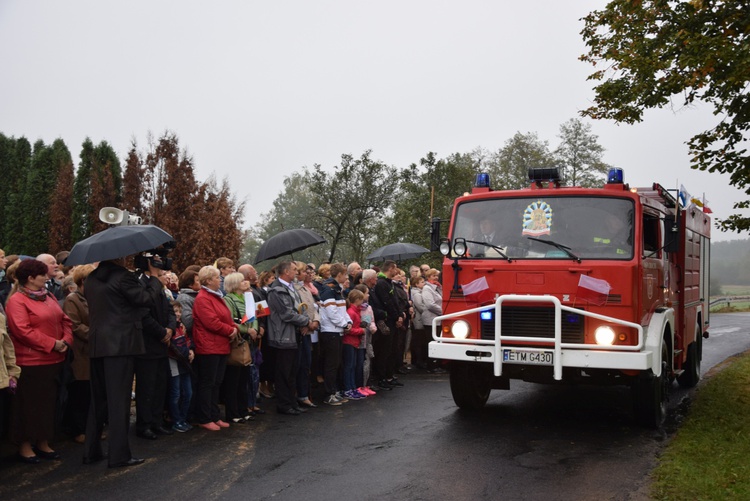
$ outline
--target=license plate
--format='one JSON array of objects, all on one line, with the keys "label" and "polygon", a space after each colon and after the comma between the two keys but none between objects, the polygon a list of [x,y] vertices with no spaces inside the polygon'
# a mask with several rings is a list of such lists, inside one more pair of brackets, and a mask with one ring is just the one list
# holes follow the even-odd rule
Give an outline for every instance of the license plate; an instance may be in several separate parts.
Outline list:
[{"label": "license plate", "polygon": [[503,349],[503,362],[506,363],[526,364],[545,365],[553,365],[553,352],[537,350],[524,351],[508,349]]}]

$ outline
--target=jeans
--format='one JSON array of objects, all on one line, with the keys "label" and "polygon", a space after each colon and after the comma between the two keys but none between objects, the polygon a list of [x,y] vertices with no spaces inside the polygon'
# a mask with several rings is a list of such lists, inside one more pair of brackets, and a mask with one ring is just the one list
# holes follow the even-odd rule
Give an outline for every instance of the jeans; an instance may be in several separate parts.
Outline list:
[{"label": "jeans", "polygon": [[186,373],[171,377],[169,391],[169,410],[173,423],[177,424],[186,422],[192,396],[192,379],[190,374]]},{"label": "jeans", "polygon": [[355,377],[357,352],[358,350],[352,346],[344,343],[343,346],[343,386],[345,391],[347,391],[355,389]]},{"label": "jeans", "polygon": [[252,409],[257,406],[257,395],[258,393],[260,380],[258,366],[254,364],[249,366],[249,375],[247,383],[248,390],[248,401],[247,405],[248,409]]}]

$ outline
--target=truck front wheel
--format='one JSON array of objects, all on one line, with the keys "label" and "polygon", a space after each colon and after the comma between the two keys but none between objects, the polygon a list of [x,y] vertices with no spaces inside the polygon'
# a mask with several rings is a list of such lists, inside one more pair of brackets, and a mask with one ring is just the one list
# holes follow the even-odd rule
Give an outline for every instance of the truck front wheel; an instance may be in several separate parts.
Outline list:
[{"label": "truck front wheel", "polygon": [[666,417],[669,388],[671,382],[669,373],[668,358],[668,347],[665,341],[662,346],[661,361],[662,368],[661,375],[657,377],[651,372],[638,378],[633,385],[633,394],[634,412],[636,420],[640,425],[651,428],[659,428],[664,422]]},{"label": "truck front wheel", "polygon": [[491,389],[492,378],[491,367],[484,367],[488,364],[472,363],[456,363],[451,367],[450,374],[450,386],[452,395],[455,403],[458,407],[463,409],[478,410],[483,408],[489,397]]},{"label": "truck front wheel", "polygon": [[701,364],[701,352],[702,334],[700,328],[700,324],[696,324],[696,340],[687,347],[687,355],[685,363],[684,372],[677,378],[680,386],[686,388],[691,388],[696,386],[700,380]]}]

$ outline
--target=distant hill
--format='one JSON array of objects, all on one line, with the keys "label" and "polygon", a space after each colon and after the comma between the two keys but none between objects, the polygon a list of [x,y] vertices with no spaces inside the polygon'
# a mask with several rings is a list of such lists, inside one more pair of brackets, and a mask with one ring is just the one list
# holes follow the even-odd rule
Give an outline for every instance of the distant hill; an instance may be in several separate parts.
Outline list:
[{"label": "distant hill", "polygon": [[750,239],[738,240],[719,242],[715,242],[711,244],[711,282],[712,294],[717,293],[713,290],[718,286],[729,285],[750,285]]}]

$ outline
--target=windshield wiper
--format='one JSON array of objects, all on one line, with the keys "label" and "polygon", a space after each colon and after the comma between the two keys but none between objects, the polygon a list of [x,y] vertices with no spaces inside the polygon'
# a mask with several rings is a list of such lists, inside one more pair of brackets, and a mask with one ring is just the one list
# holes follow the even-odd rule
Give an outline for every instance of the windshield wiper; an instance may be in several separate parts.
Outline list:
[{"label": "windshield wiper", "polygon": [[563,245],[553,241],[549,240],[543,240],[538,238],[532,237],[526,237],[530,240],[538,242],[552,246],[566,253],[570,257],[577,261],[579,263],[581,263],[581,258],[572,253],[569,247]]},{"label": "windshield wiper", "polygon": [[500,256],[507,260],[508,262],[512,262],[512,259],[505,254],[502,250],[502,248],[494,245],[490,243],[481,241],[465,240],[465,242],[475,244],[483,245],[491,248],[500,254]]}]

